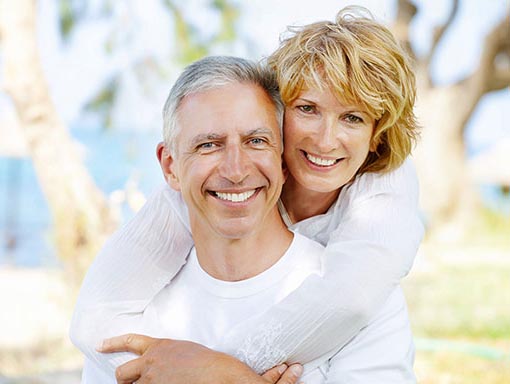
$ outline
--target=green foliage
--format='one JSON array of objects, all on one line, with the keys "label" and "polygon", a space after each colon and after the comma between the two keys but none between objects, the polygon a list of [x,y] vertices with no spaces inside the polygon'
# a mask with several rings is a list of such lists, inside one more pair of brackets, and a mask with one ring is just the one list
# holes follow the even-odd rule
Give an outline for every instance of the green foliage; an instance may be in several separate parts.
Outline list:
[{"label": "green foliage", "polygon": [[240,14],[239,8],[233,4],[226,0],[214,0],[212,3],[213,8],[219,11],[221,15],[222,20],[221,29],[215,38],[215,42],[226,42],[235,40],[236,35],[235,26]]},{"label": "green foliage", "polygon": [[[171,14],[174,21],[174,29],[173,34],[177,49],[176,62],[180,65],[186,65],[205,56],[210,52],[212,47],[218,44],[234,41],[236,36],[235,27],[240,14],[239,7],[230,0],[210,0],[209,5],[211,11],[219,13],[221,22],[219,30],[211,37],[204,37],[201,33],[185,16],[182,11],[183,7],[182,3],[174,0],[162,0],[164,4]],[[78,0],[58,0],[59,12],[59,25],[62,37],[66,39],[70,36],[80,19],[88,16],[86,2]],[[98,112],[101,117],[103,127],[107,128],[111,127],[111,109],[114,103],[118,86],[118,78],[112,78],[85,107],[86,111]],[[105,17],[111,14],[113,7],[113,0],[102,0],[98,16]],[[110,36],[105,45],[106,52],[111,54],[115,49],[115,36]],[[156,71],[162,75],[165,71],[157,66]],[[140,80],[144,77],[142,73]]]},{"label": "green foliage", "polygon": [[101,116],[103,129],[111,128],[111,112],[112,108],[118,88],[118,79],[115,77],[105,85],[93,99],[86,104],[85,109],[87,111],[93,111],[97,113]]},{"label": "green foliage", "polygon": [[[88,9],[87,5],[88,1],[78,0],[58,0],[59,26],[60,33],[64,41],[68,39],[76,26],[80,20],[88,16],[87,13]],[[112,14],[112,7],[111,0],[104,0],[101,4],[101,8],[99,12],[99,16],[106,17]]]},{"label": "green foliage", "polygon": [[75,14],[72,7],[71,0],[59,0],[58,2],[60,19],[59,17],[59,24],[60,32],[63,38],[66,39],[68,38],[75,24]]},{"label": "green foliage", "polygon": [[212,0],[210,4],[211,8],[220,13],[221,21],[221,26],[218,32],[214,34],[211,38],[204,38],[200,33],[190,22],[186,20],[181,10],[173,0],[164,0],[163,3],[168,8],[172,15],[175,23],[174,31],[178,54],[176,58],[180,64],[186,65],[205,56],[210,52],[210,48],[216,44],[235,40],[235,25],[239,15],[239,8],[228,0]]}]

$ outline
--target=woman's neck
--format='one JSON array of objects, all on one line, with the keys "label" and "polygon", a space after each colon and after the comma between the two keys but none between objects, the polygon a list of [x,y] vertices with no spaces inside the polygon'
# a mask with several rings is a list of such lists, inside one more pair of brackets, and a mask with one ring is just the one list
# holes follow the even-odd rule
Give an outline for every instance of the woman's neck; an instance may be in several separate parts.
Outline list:
[{"label": "woman's neck", "polygon": [[340,189],[330,192],[318,192],[305,188],[298,183],[290,176],[289,176],[283,187],[281,199],[292,223],[297,223],[310,217],[326,213],[329,208],[337,199],[340,192]]}]

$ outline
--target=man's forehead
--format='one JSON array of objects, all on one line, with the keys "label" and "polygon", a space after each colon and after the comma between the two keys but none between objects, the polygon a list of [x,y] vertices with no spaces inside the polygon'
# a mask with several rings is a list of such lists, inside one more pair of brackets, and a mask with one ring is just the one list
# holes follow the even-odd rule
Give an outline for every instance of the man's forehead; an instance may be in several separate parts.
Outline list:
[{"label": "man's forehead", "polygon": [[249,83],[235,83],[224,86],[210,89],[190,94],[183,98],[177,111],[178,137],[186,137],[185,142],[194,142],[202,140],[213,139],[234,135],[239,136],[262,135],[279,140],[281,135],[277,114],[277,109],[272,100],[263,88],[258,85]]}]

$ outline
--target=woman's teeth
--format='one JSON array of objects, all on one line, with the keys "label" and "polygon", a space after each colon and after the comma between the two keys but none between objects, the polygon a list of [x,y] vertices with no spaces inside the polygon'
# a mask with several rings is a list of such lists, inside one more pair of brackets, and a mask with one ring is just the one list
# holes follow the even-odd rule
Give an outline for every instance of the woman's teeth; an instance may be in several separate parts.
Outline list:
[{"label": "woman's teeth", "polygon": [[306,156],[307,159],[312,163],[319,166],[329,166],[333,165],[338,161],[335,159],[325,159],[318,157],[316,157],[307,153]]}]

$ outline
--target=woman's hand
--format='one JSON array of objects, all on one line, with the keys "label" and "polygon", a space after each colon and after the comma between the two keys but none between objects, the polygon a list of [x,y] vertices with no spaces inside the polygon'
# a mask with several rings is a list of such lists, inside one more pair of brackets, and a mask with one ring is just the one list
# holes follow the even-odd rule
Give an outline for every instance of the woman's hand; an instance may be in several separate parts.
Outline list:
[{"label": "woman's hand", "polygon": [[295,384],[301,375],[302,367],[297,364],[291,366],[281,365],[273,368],[260,377],[246,365],[228,354],[217,352],[196,343],[177,340],[152,338],[147,336],[134,334],[127,334],[105,340],[103,344],[97,351],[104,353],[121,352],[131,352],[139,355],[140,357],[118,367],[116,371],[117,384],[130,384],[135,382],[139,384],[185,384],[192,383],[199,384],[204,383],[245,384]]}]

